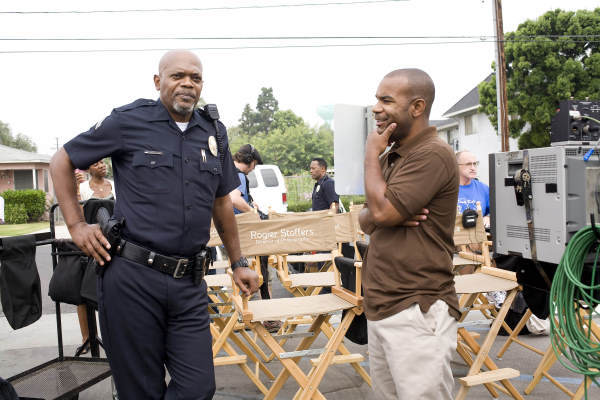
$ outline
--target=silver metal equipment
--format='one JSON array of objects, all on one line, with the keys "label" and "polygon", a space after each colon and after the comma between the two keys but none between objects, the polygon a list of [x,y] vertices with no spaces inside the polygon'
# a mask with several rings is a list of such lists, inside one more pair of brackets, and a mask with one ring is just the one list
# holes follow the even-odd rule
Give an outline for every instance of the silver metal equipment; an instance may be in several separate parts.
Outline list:
[{"label": "silver metal equipment", "polygon": [[590,214],[598,216],[600,212],[600,154],[591,145],[561,146],[489,154],[490,176],[490,204],[491,224],[495,254],[518,255],[524,258],[558,264],[569,240],[575,233],[590,222]]}]

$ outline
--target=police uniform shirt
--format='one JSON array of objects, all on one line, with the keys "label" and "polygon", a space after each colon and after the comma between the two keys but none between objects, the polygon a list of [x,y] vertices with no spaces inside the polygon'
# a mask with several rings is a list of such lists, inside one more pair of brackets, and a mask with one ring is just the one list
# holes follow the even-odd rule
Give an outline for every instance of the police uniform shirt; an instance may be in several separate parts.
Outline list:
[{"label": "police uniform shirt", "polygon": [[213,122],[196,110],[193,114],[185,131],[180,130],[160,100],[139,99],[128,105],[114,109],[110,115],[86,132],[79,135],[63,146],[76,168],[85,169],[102,158],[111,156],[116,190],[120,194],[114,210],[115,218],[125,217],[125,226],[122,234],[126,239],[165,255],[189,257],[198,252],[209,239],[210,222],[215,198],[227,195],[240,184],[229,149],[225,126],[219,122],[219,129],[225,153],[222,167],[219,161],[219,155],[213,155],[209,148],[209,137],[216,135]]},{"label": "police uniform shirt", "polygon": [[335,202],[339,203],[339,197],[335,191],[335,185],[334,180],[330,178],[326,173],[324,176],[315,183],[312,194],[312,210],[315,211],[330,209],[331,203]]}]

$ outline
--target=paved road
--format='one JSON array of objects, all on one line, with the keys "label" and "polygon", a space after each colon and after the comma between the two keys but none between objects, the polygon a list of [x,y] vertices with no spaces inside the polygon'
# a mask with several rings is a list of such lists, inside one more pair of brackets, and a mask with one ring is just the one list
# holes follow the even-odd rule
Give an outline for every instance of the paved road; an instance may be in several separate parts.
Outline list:
[{"label": "paved road", "polygon": [[[50,246],[44,246],[37,249],[36,260],[42,283],[43,301],[43,318],[31,326],[18,331],[12,331],[4,318],[0,315],[0,376],[9,377],[47,361],[57,356],[56,339],[56,324],[54,304],[47,295],[47,288],[51,272]],[[350,366],[332,366],[328,371],[320,388],[327,398],[345,400],[374,398],[371,389],[357,376]],[[216,368],[217,392],[214,399],[261,399],[261,395],[236,365]],[[514,344],[502,360],[495,360],[499,367],[511,367],[520,370],[521,376],[511,381],[521,393],[528,383],[541,357]],[[65,344],[65,354],[72,354],[80,339],[74,306],[63,305],[62,310],[63,331]],[[566,399],[566,395],[548,381],[542,381],[527,399],[535,400]],[[79,399],[84,400],[111,399],[111,380],[106,380],[81,393]],[[572,373],[558,363],[549,372],[568,388],[574,392],[582,378]],[[527,336],[522,339],[527,343],[544,350],[550,342],[547,336],[539,337]],[[468,399],[489,399],[491,395],[482,387],[475,387],[469,392]],[[456,377],[464,376],[467,371],[466,365],[457,356],[452,364],[453,372]],[[285,399],[292,398],[297,387],[293,381],[288,381],[278,398]],[[368,367],[367,347],[345,341],[352,352],[357,352],[366,356],[365,366]],[[283,297],[289,295],[276,279],[273,282],[273,297]],[[600,388],[592,387],[589,399],[600,399]],[[495,355],[505,338],[499,337],[490,354]],[[271,362],[268,366],[275,374],[281,370],[279,362]],[[310,368],[307,360],[303,360],[301,366],[306,372]],[[290,341],[287,346],[292,349],[297,341]],[[324,339],[319,339],[316,346],[324,345]],[[482,329],[480,333],[485,334],[486,329]],[[263,381],[268,384],[263,375]]]}]

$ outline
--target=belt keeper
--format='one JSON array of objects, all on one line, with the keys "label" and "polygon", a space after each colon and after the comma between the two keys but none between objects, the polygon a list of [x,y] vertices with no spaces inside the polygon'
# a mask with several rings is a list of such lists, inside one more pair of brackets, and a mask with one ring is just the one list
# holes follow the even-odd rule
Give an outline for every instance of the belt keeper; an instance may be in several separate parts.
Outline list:
[{"label": "belt keeper", "polygon": [[126,243],[127,242],[123,239],[122,238],[119,242],[118,246],[117,244],[116,253],[118,255],[120,255]]},{"label": "belt keeper", "polygon": [[148,265],[152,266],[154,262],[154,257],[155,259],[156,253],[152,251],[149,254],[148,259],[147,261]]}]

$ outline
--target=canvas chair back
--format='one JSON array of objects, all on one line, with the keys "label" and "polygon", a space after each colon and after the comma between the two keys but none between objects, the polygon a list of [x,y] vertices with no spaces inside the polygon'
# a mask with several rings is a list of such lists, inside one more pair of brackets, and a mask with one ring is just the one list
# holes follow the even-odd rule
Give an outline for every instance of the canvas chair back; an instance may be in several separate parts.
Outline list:
[{"label": "canvas chair back", "polygon": [[474,244],[478,243],[480,244],[487,241],[487,235],[485,231],[480,203],[478,201],[476,210],[478,214],[477,219],[476,226],[471,228],[465,228],[462,224],[462,213],[457,213],[455,221],[454,236],[454,240],[455,246]]},{"label": "canvas chair back", "polygon": [[312,211],[300,213],[270,213],[270,219],[291,219],[298,218],[319,217],[329,215],[333,215],[335,226],[335,231],[336,243],[354,242],[356,239],[356,229],[350,213],[335,213],[331,210],[321,210],[319,211]]},{"label": "canvas chair back", "polygon": [[325,210],[313,211],[297,212],[293,212],[281,213],[273,211],[269,212],[269,219],[290,218],[302,217],[306,217],[321,216],[329,214],[333,211],[329,209]]},{"label": "canvas chair back", "polygon": [[284,218],[254,221],[243,221],[238,224],[238,229],[242,253],[246,256],[269,255],[306,252],[311,251],[331,251],[336,249],[336,241],[334,217],[326,214],[322,215],[294,218]]},{"label": "canvas chair back", "polygon": [[[222,242],[214,224],[214,222],[211,218],[210,237],[209,241],[207,244],[208,247],[213,247],[222,245]],[[249,212],[245,213],[235,214],[236,223],[239,225],[240,222],[249,221],[260,221],[260,217],[258,213],[254,212]]]}]

